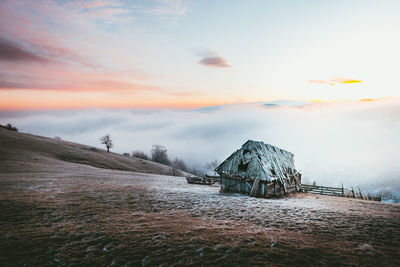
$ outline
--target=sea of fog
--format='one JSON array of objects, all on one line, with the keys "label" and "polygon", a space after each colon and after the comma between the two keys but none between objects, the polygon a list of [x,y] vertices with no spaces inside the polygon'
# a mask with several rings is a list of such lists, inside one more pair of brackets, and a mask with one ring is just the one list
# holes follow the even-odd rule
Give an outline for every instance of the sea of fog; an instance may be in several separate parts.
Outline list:
[{"label": "sea of fog", "polygon": [[149,154],[153,144],[165,145],[171,159],[177,157],[184,160],[190,166],[201,166],[214,159],[222,161],[249,139],[263,141],[294,153],[296,167],[303,174],[303,182],[331,186],[359,187],[364,190],[384,192],[387,199],[400,200],[400,98],[389,98],[387,99],[364,102],[357,101],[340,103],[303,103],[277,104],[265,103],[235,104],[191,110],[107,110],[97,109],[70,111],[0,112],[0,124],[11,123],[24,132],[53,137],[57,136],[65,140],[81,143],[97,147],[102,147],[98,139],[105,134],[110,134],[114,142],[113,152],[124,153],[140,150]]}]

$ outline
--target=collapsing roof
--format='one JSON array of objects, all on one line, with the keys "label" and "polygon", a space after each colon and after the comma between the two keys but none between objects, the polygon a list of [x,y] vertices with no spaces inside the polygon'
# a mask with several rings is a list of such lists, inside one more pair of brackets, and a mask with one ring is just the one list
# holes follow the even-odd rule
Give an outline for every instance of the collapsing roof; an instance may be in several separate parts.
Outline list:
[{"label": "collapsing roof", "polygon": [[242,147],[230,156],[214,170],[222,176],[225,175],[241,178],[259,179],[266,182],[271,182],[279,178],[283,179],[289,175],[295,175],[297,172],[294,163],[294,155],[291,153],[274,146],[265,143],[261,141],[248,140]]}]

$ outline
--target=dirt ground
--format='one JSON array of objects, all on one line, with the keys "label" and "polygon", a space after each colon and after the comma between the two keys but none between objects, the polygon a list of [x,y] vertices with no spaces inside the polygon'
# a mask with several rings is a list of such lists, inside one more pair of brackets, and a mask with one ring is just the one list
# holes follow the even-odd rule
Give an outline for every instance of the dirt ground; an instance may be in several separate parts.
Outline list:
[{"label": "dirt ground", "polygon": [[258,199],[236,194],[221,194],[218,187],[187,184],[185,178],[102,169],[79,164],[38,158],[37,162],[21,163],[18,168],[15,162],[2,162],[16,171],[1,170],[0,175],[0,262],[5,266],[146,266],[216,265],[237,266],[261,265],[282,266],[400,266],[400,205],[334,197],[299,194],[287,199]]}]

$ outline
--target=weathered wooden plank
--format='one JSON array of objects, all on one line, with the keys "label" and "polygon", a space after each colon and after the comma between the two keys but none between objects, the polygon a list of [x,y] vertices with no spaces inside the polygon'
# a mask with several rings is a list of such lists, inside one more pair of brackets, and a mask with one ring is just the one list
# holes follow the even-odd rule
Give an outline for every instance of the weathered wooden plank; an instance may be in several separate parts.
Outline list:
[{"label": "weathered wooden plank", "polygon": [[286,194],[287,192],[287,190],[285,182],[283,178],[279,177],[279,180],[283,188],[284,193]]},{"label": "weathered wooden plank", "polygon": [[250,196],[255,197],[258,195],[260,180],[259,178],[256,178],[253,183],[253,186],[251,190]]},{"label": "weathered wooden plank", "polygon": [[297,192],[297,186],[299,189],[298,190],[300,191],[304,190],[303,189],[300,182],[297,180],[296,176],[293,176],[295,183],[296,190]]},{"label": "weathered wooden plank", "polygon": [[361,200],[362,199],[364,199],[364,197],[359,187],[358,188]]}]

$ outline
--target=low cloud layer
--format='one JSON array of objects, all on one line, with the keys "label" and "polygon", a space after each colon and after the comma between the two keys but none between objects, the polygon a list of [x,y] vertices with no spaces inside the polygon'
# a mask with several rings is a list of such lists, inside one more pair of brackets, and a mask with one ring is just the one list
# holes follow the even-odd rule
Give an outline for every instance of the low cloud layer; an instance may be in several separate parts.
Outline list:
[{"label": "low cloud layer", "polygon": [[199,110],[183,111],[160,111],[104,110],[29,112],[4,112],[0,113],[0,124],[12,123],[22,131],[52,137],[59,135],[62,139],[86,144],[97,147],[102,147],[99,141],[100,136],[109,133],[113,139],[115,146],[113,150],[120,153],[138,150],[149,152],[153,144],[165,145],[171,158],[178,157],[185,160],[189,165],[201,165],[214,159],[223,160],[249,139],[260,140],[285,149],[294,153],[296,167],[303,173],[305,181],[309,183],[315,181],[319,184],[338,186],[342,183],[346,186],[371,186],[389,181],[400,182],[400,166],[398,162],[400,155],[400,99],[388,99],[379,101],[323,104],[310,104],[298,107],[269,106],[265,104],[239,104]]}]

